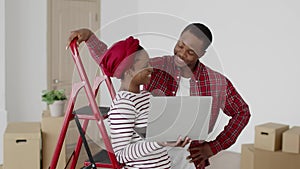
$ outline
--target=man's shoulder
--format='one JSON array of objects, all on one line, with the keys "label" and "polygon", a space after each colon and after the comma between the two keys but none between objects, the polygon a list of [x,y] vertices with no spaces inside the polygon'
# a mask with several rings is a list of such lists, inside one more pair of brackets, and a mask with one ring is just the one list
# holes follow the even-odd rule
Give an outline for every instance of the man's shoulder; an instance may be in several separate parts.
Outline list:
[{"label": "man's shoulder", "polygon": [[204,63],[200,62],[199,67],[199,69],[203,70],[202,71],[212,75],[220,76],[221,77],[225,77],[225,75],[219,71],[217,70],[215,70],[211,68],[210,67],[205,65]]},{"label": "man's shoulder", "polygon": [[210,82],[214,82],[220,84],[227,84],[229,80],[228,79],[224,74],[220,72],[209,67],[202,63],[200,63],[199,66],[201,70],[200,77],[202,76],[207,77],[210,79]]}]

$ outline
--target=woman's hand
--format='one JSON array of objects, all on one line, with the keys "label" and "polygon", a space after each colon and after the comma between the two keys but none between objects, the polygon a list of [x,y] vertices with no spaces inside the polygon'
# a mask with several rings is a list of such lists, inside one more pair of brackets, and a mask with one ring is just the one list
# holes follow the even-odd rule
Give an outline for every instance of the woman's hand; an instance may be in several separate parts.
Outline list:
[{"label": "woman's hand", "polygon": [[77,45],[78,45],[83,41],[84,41],[88,40],[93,33],[91,30],[84,28],[83,29],[79,29],[71,32],[70,36],[69,36],[66,48],[68,48],[72,40],[76,38],[78,39],[77,41]]},{"label": "woman's hand", "polygon": [[190,138],[186,137],[183,139],[182,139],[181,135],[175,143],[175,141],[173,142],[158,142],[158,144],[162,146],[177,147],[185,147],[185,145],[186,145],[190,142]]}]

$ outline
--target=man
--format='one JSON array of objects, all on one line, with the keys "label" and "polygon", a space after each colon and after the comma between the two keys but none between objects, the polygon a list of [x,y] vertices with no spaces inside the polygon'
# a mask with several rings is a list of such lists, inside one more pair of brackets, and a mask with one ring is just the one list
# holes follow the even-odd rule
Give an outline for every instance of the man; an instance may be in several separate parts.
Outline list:
[{"label": "man", "polygon": [[[192,23],[183,30],[174,49],[174,56],[163,56],[150,59],[150,64],[154,69],[151,77],[150,84],[145,87],[154,95],[159,95],[174,96],[179,95],[202,96],[213,96],[212,110],[211,114],[209,132],[211,132],[219,114],[220,108],[227,115],[231,117],[228,123],[222,132],[217,136],[215,140],[209,141],[192,141],[188,149],[190,154],[187,158],[189,161],[194,163],[195,167],[201,169],[208,165],[208,159],[212,156],[234,144],[237,138],[247,124],[250,118],[250,112],[248,106],[236,90],[230,81],[224,76],[201,63],[199,59],[205,55],[207,49],[212,41],[212,34],[208,27],[200,23]],[[98,64],[100,57],[106,50],[106,46],[103,42],[99,41],[93,33],[85,28],[71,33],[69,40],[70,41],[76,37],[78,38],[78,43],[85,41],[90,50],[91,54]],[[181,162],[177,164],[175,159],[173,164],[178,168],[190,168],[192,166]]]},{"label": "man", "polygon": [[219,73],[212,70],[199,61],[199,60],[205,53],[212,41],[212,34],[208,27],[200,23],[194,23],[187,26],[182,32],[174,49],[174,56],[165,56],[151,59],[150,65],[155,68],[150,81],[150,85],[146,88],[155,95],[164,95],[171,96],[180,95],[203,96],[213,96],[212,113],[210,124],[209,132],[211,132],[217,119],[220,109],[222,109],[225,114],[232,117],[223,131],[219,134],[215,140],[201,143],[196,141],[192,142],[189,148],[191,154],[188,158],[199,168],[205,165],[204,161],[222,150],[226,149],[232,145],[248,122],[250,117],[250,112],[248,106],[241,97],[228,79]]}]

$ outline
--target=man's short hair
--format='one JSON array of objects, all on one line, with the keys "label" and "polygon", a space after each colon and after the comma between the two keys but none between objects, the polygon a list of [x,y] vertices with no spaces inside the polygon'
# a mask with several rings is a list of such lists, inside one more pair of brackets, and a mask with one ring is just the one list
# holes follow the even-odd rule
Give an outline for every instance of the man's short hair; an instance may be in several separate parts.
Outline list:
[{"label": "man's short hair", "polygon": [[211,43],[213,38],[212,35],[212,34],[209,28],[203,24],[199,23],[192,23],[187,26],[186,26],[182,32],[182,33],[188,31],[189,31],[194,35],[201,40],[205,41],[204,42],[204,49],[202,50],[206,50]]}]

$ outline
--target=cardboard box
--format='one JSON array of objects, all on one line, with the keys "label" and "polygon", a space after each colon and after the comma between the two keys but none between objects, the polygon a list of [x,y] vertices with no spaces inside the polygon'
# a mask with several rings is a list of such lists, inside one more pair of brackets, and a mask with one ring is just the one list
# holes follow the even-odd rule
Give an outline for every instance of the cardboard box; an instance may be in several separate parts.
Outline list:
[{"label": "cardboard box", "polygon": [[41,128],[39,122],[13,122],[8,124],[4,134],[4,160],[3,169],[17,169],[21,168],[26,169],[40,169],[41,163],[41,149],[42,145],[41,136]]},{"label": "cardboard box", "polygon": [[276,152],[271,151],[258,149],[254,149],[254,169],[299,169],[300,167],[300,154],[286,153],[281,151],[274,151]]},{"label": "cardboard box", "polygon": [[[64,117],[51,117],[49,112],[48,111],[44,111],[42,117],[41,128],[42,126],[42,136],[43,146],[42,151],[43,157],[42,159],[43,163],[42,167],[43,169],[47,169],[50,165],[53,154],[56,147],[57,142],[60,131],[63,123]],[[65,142],[62,147],[62,150],[56,168],[64,168],[66,164],[66,153]]]},{"label": "cardboard box", "polygon": [[[44,111],[42,115],[42,120],[41,127],[42,125],[43,154],[43,169],[47,169],[50,165],[53,154],[57,144],[58,138],[59,137],[64,120],[64,117],[51,117],[49,111]],[[65,168],[67,162],[71,156],[76,146],[79,135],[78,129],[74,120],[72,120],[69,124],[65,139],[56,168],[58,169]],[[83,167],[84,161],[88,159],[84,146],[82,146],[81,151],[79,157],[77,161],[76,169],[79,169]],[[94,154],[102,149],[93,142],[93,141],[86,136],[91,150],[93,155]],[[70,164],[68,164],[67,169],[70,169]]]},{"label": "cardboard box", "polygon": [[289,127],[288,125],[273,123],[267,123],[261,125],[255,126],[255,140],[254,147],[257,148],[265,150],[274,151],[281,150],[282,140],[282,133],[290,128]]},{"label": "cardboard box", "polygon": [[283,135],[282,150],[283,152],[296,153],[300,153],[300,128],[299,126],[297,127],[295,126],[290,129],[284,132]]},{"label": "cardboard box", "polygon": [[254,144],[242,144],[241,152],[241,156],[240,169],[254,169]]}]

